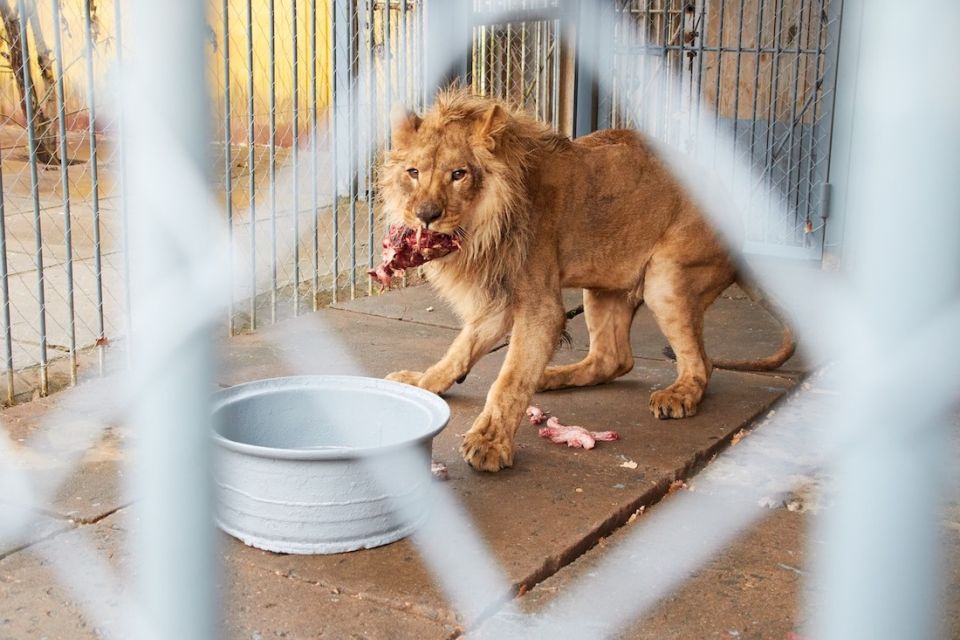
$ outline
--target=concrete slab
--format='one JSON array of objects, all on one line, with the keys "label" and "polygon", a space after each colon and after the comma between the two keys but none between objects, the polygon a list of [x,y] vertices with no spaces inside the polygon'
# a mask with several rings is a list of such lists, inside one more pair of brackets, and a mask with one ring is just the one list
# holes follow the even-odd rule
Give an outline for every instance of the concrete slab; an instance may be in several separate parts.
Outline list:
[{"label": "concrete slab", "polygon": [[[690,576],[679,589],[665,598],[645,617],[633,623],[616,636],[624,640],[688,640],[692,638],[711,638],[749,640],[785,640],[802,638],[808,613],[803,609],[807,597],[810,549],[822,544],[814,538],[817,515],[777,508],[741,535],[736,542]],[[636,528],[657,517],[656,507],[592,549],[579,559],[525,594],[518,602],[527,613],[539,611],[592,571],[597,562]],[[949,585],[941,612],[942,638],[960,638],[960,600],[957,596],[960,579],[960,532],[946,527],[944,537],[950,568],[946,577]]]},{"label": "concrete slab", "polygon": [[[739,288],[734,286],[727,290],[707,311],[704,331],[707,350],[711,357],[719,359],[747,359],[761,357],[775,352],[780,346],[781,329],[766,311],[751,301]],[[380,295],[339,303],[336,308],[353,312],[441,327],[459,329],[461,322],[446,304],[429,286],[423,285],[392,291]],[[635,357],[659,360],[667,360],[661,351],[667,343],[649,309],[642,306],[637,313],[631,330],[631,343]],[[568,323],[573,349],[585,351],[589,348],[588,332],[582,314]],[[777,371],[781,374],[791,375],[807,371],[810,367],[801,349]],[[573,309],[583,301],[580,290],[564,290],[564,301],[566,309]]]},{"label": "concrete slab", "polygon": [[125,471],[124,454],[124,430],[118,426],[105,428],[101,437],[75,464],[50,455],[50,451],[72,450],[71,434],[57,429],[44,428],[44,417],[59,407],[60,398],[56,396],[7,408],[0,412],[3,427],[11,441],[17,445],[14,451],[18,467],[35,486],[44,483],[54,474],[67,473],[49,504],[26,506],[45,511],[56,517],[78,523],[94,522],[125,504],[123,480]]},{"label": "concrete slab", "polygon": [[[622,439],[587,451],[574,450],[539,439],[533,426],[520,429],[515,467],[495,475],[473,472],[457,454],[460,438],[478,414],[506,353],[501,351],[484,358],[463,384],[455,386],[446,396],[453,412],[450,424],[434,441],[434,457],[449,466],[448,486],[460,501],[515,589],[543,581],[622,525],[636,509],[660,500],[673,480],[693,473],[727,443],[738,430],[795,384],[792,378],[717,371],[697,417],[681,421],[656,421],[646,408],[649,390],[669,384],[675,376],[674,364],[661,359],[638,357],[636,369],[619,381],[605,386],[540,394],[535,401],[568,423],[619,431]],[[332,556],[285,556],[252,549],[224,536],[223,552],[233,590],[223,616],[233,637],[268,637],[267,631],[299,637],[324,631],[333,636],[449,637],[461,623],[408,540],[376,549]],[[347,373],[380,376],[399,368],[424,368],[440,357],[457,331],[445,320],[439,323],[391,320],[384,311],[372,314],[328,309],[227,341],[222,351],[221,386],[267,377],[297,373]],[[103,554],[124,558],[118,541],[125,535],[116,515],[105,509],[121,506],[122,429],[96,448],[58,498],[57,511],[87,524],[0,560],[0,575],[13,575],[18,589],[38,592],[56,582],[40,559],[26,560],[44,545],[88,531]],[[84,619],[67,594],[54,589],[36,597],[29,613],[19,609],[13,638],[53,621],[54,636],[90,638]],[[12,429],[30,439],[32,414],[23,408]],[[394,298],[396,304],[419,309],[425,288],[401,292],[410,302]],[[582,357],[582,347],[558,351],[555,361],[570,362]],[[483,594],[491,604],[510,594]],[[28,599],[15,599],[11,607],[27,607]],[[12,618],[3,602],[0,619]],[[620,466],[630,460],[636,468]]]},{"label": "concrete slab", "polygon": [[[93,526],[80,527],[42,542],[0,560],[0,640],[10,640],[26,638],[68,638],[72,640],[92,640],[104,637],[105,632],[118,630],[118,624],[127,613],[113,589],[105,598],[99,591],[109,586],[98,581],[89,570],[87,551],[92,551],[100,561],[106,560],[121,570],[127,565],[121,542],[122,527],[118,527],[119,519],[115,517]],[[74,592],[60,580],[64,565],[51,563],[52,558],[66,559],[75,564],[69,569],[83,586],[81,592]],[[99,618],[95,622],[81,603],[84,597],[95,599],[98,605]]]},{"label": "concrete slab", "polygon": [[[73,528],[74,524],[61,518],[56,518],[44,513],[34,512],[31,515],[33,519],[33,524],[27,531],[23,531],[19,537],[11,540],[0,541],[0,559],[5,557],[21,549]],[[22,508],[18,505],[10,504],[0,497],[0,513],[4,514],[17,512]]]},{"label": "concrete slab", "polygon": [[222,343],[218,381],[223,387],[251,380],[293,374],[339,374],[383,376],[399,367],[402,363],[425,364],[438,359],[456,334],[455,330],[409,323],[399,323],[381,318],[328,310],[285,321],[250,334],[236,336]]},{"label": "concrete slab", "polygon": [[[691,576],[682,587],[659,603],[649,615],[633,624],[617,636],[625,640],[686,640],[694,638],[785,639],[790,632],[800,632],[803,579],[806,574],[806,516],[779,508],[742,536],[737,542]],[[538,611],[590,573],[597,561],[632,531],[658,515],[655,508],[609,538],[574,563],[529,591],[518,601],[526,612]],[[602,618],[602,610],[596,616]]]},{"label": "concrete slab", "polygon": [[[434,441],[434,457],[448,465],[451,486],[514,585],[533,584],[557,570],[627,519],[639,506],[658,500],[675,478],[685,476],[711,457],[743,424],[762,412],[791,386],[793,381],[749,374],[717,372],[699,415],[684,421],[657,421],[645,408],[651,386],[666,386],[674,377],[673,363],[639,359],[637,368],[618,382],[598,387],[541,394],[536,401],[566,421],[596,429],[617,429],[623,439],[586,451],[573,450],[539,439],[533,426],[520,430],[515,468],[493,475],[474,472],[458,456],[459,439],[479,412],[504,356],[502,351],[483,359],[465,383],[454,387],[446,397],[452,408],[451,424]],[[301,359],[308,372],[336,372],[341,364],[350,360],[351,371],[380,376],[396,368],[424,368],[440,356],[454,332],[448,328],[329,310],[284,326],[274,327],[231,343],[225,361],[242,365],[228,370],[224,381],[233,382],[303,369],[279,361],[283,355]],[[407,540],[386,547],[338,556],[283,556],[232,545],[230,553],[264,569],[357,594],[394,606],[403,602],[425,615],[452,625],[458,621],[419,560],[414,546]],[[329,357],[311,356],[307,343],[322,346],[341,342],[340,352]],[[314,339],[289,345],[289,336],[294,327],[311,326]],[[559,361],[578,359],[578,353],[566,349],[558,354]],[[628,459],[637,463],[636,470],[619,466]],[[491,604],[505,594],[489,594]]]},{"label": "concrete slab", "polygon": [[414,638],[426,640],[441,640],[456,636],[459,630],[451,624],[443,624],[403,610],[404,602],[388,606],[376,602],[362,594],[348,593],[340,589],[256,566],[228,554],[224,575],[224,634],[227,639],[246,640],[253,638],[352,638],[379,639]]},{"label": "concrete slab", "polygon": [[[80,640],[101,638],[105,632],[117,632],[127,611],[121,593],[135,576],[135,567],[127,548],[129,532],[136,524],[130,511],[126,509],[92,525],[79,528],[0,559],[0,640],[47,637]],[[445,639],[456,634],[454,626],[441,624],[398,607],[383,606],[363,597],[289,576],[284,576],[248,563],[228,551],[224,556],[221,620],[226,637],[247,640],[251,638],[296,638],[335,637]],[[114,571],[118,581],[112,584],[90,582],[91,577],[82,577],[83,593],[74,592],[60,580],[64,565],[52,564],[66,560],[74,564],[65,570],[77,573],[90,567],[91,556]],[[94,599],[98,616],[92,616],[84,599]]]}]

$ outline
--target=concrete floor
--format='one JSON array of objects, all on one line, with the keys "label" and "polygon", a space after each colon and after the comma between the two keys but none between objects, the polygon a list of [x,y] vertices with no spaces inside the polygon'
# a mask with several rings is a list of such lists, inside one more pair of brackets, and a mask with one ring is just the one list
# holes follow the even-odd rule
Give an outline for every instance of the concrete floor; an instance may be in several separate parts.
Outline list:
[{"label": "concrete floor", "polygon": [[[657,517],[658,505],[675,498],[678,478],[696,486],[695,474],[800,382],[806,365],[798,355],[775,375],[717,371],[697,417],[681,421],[656,421],[645,408],[650,388],[670,384],[675,367],[660,354],[664,343],[646,310],[641,309],[633,330],[636,369],[617,382],[599,387],[541,394],[534,401],[572,423],[619,431],[621,440],[582,452],[540,440],[533,427],[520,429],[515,467],[495,475],[474,473],[456,453],[460,436],[478,413],[503,358],[503,350],[484,359],[464,383],[450,390],[451,423],[434,441],[434,458],[448,464],[452,489],[513,585],[512,593],[485,593],[491,606],[519,591],[521,607],[534,611],[562,593],[630,531]],[[463,634],[463,624],[407,539],[372,550],[327,556],[292,556],[259,551],[221,534],[223,626],[229,638],[453,638]],[[71,591],[56,574],[51,559],[92,549],[127,580],[138,568],[123,545],[136,517],[123,488],[132,435],[119,424],[108,431],[40,516],[38,524],[17,545],[0,550],[0,640],[30,638],[98,638],[123,614],[120,597],[103,602],[96,620],[82,606],[83,589]],[[800,606],[808,547],[817,544],[807,529],[819,517],[805,499],[758,505],[759,523],[701,569],[643,620],[623,631],[623,638],[796,638],[804,621]],[[340,305],[224,342],[218,383],[222,386],[295,372],[384,374],[397,368],[424,368],[440,356],[455,333],[456,321],[427,288],[417,287]],[[708,314],[708,349],[715,357],[745,357],[773,351],[780,333],[764,313],[733,290],[719,300]],[[58,436],[37,431],[44,415],[61,402],[55,396],[3,411],[4,428],[19,445],[23,467],[32,474],[49,474],[57,463],[42,457],[42,444]],[[944,630],[960,630],[960,577],[955,562],[944,612]],[[587,337],[581,316],[570,323],[573,344],[557,353],[556,361],[569,362],[582,357]],[[952,558],[960,557],[960,517],[945,519]],[[304,354],[324,352],[322,360]],[[572,292],[567,306],[578,303]]]}]

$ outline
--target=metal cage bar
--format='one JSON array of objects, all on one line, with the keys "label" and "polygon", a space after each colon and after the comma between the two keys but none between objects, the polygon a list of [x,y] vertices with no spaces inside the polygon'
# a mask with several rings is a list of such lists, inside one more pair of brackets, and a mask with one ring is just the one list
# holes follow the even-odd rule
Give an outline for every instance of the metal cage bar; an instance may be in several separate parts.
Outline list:
[{"label": "metal cage bar", "polygon": [[[41,397],[48,394],[47,330],[41,211],[39,193],[39,180],[37,167],[38,159],[38,150],[35,127],[35,116],[32,100],[28,96],[23,100],[25,114],[28,143],[30,182],[30,190],[33,209],[34,251],[34,261],[37,272],[36,292],[38,308],[39,374],[39,393]],[[18,0],[18,9],[21,35],[20,42],[24,62],[21,70],[25,95],[30,96],[33,91],[26,24],[26,0]]]}]

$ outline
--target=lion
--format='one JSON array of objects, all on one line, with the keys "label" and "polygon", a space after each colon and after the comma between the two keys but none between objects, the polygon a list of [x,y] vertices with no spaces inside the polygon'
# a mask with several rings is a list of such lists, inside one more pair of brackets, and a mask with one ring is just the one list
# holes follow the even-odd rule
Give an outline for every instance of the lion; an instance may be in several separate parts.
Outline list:
[{"label": "lion", "polygon": [[[392,145],[381,172],[379,184],[387,221],[457,237],[460,249],[423,265],[428,280],[463,320],[464,326],[440,361],[422,372],[401,370],[386,377],[442,395],[509,333],[507,358],[488,394],[484,408],[463,437],[460,454],[474,469],[494,472],[513,465],[515,433],[534,392],[606,383],[631,371],[635,364],[628,336],[638,306],[647,304],[676,356],[678,377],[669,387],[651,392],[649,408],[658,419],[695,416],[714,367],[704,350],[703,313],[724,289],[739,279],[736,264],[702,214],[638,132],[606,129],[574,140],[497,101],[475,96],[460,88],[440,91],[434,106],[422,116],[405,110],[393,115]],[[589,331],[589,352],[579,363],[548,367],[565,326],[562,288],[583,288],[585,320]],[[738,368],[768,369],[778,367],[794,353],[792,335],[784,324],[784,342],[777,355],[750,363],[727,363]]]}]

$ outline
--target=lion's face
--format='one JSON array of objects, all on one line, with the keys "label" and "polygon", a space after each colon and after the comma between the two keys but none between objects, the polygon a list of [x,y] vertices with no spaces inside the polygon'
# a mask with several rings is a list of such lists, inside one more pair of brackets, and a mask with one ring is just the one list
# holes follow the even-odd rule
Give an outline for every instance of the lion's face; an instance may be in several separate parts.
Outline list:
[{"label": "lion's face", "polygon": [[442,233],[451,234],[469,233],[473,224],[474,211],[481,201],[485,185],[484,152],[490,153],[478,134],[483,134],[484,122],[468,118],[443,123],[435,122],[429,113],[424,120],[411,112],[394,119],[393,149],[385,169],[385,193],[393,221],[412,228],[423,227]]}]

